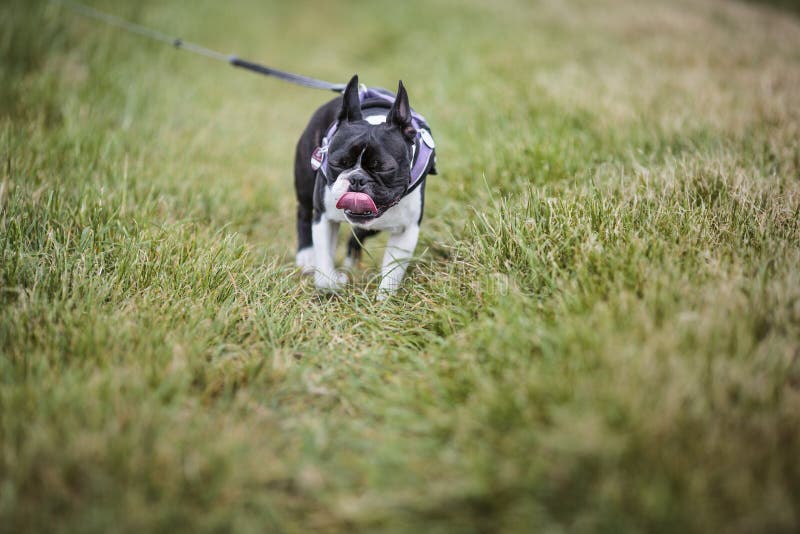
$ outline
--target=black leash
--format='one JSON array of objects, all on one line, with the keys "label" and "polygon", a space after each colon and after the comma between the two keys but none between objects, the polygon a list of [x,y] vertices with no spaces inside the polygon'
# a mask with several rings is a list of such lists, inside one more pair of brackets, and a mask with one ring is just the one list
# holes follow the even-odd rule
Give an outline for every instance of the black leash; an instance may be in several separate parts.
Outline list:
[{"label": "black leash", "polygon": [[274,77],[298,85],[311,88],[327,90],[342,93],[347,85],[332,83],[284,71],[241,59],[234,55],[226,55],[194,43],[170,36],[161,32],[126,20],[119,17],[70,0],[53,0],[73,12],[151,39],[169,44],[176,48],[181,49],[219,61],[223,61],[233,66],[268,76]]}]

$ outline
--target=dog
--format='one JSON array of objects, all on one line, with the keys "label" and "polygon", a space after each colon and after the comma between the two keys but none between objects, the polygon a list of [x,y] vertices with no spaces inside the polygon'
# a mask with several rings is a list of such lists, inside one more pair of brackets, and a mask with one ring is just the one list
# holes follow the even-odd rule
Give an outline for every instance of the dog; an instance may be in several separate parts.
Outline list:
[{"label": "dog", "polygon": [[396,96],[385,90],[359,86],[358,76],[354,75],[341,95],[316,110],[297,143],[294,168],[297,203],[298,250],[295,263],[306,273],[313,273],[316,289],[325,292],[337,292],[347,284],[347,275],[334,267],[334,256],[340,222],[348,222],[353,230],[347,246],[346,267],[356,266],[360,258],[364,239],[383,231],[390,233],[383,261],[377,299],[382,300],[397,292],[416,247],[423,214],[426,175],[435,174],[435,143],[425,119],[411,108],[405,87],[400,80]]}]

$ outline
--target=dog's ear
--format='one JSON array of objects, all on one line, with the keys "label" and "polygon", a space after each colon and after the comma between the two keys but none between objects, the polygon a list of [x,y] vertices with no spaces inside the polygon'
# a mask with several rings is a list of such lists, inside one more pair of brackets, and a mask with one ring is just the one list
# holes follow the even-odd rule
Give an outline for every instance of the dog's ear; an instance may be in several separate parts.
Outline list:
[{"label": "dog's ear", "polygon": [[359,86],[359,81],[357,73],[351,79],[347,85],[343,95],[343,100],[342,107],[340,111],[338,119],[340,122],[347,121],[353,121],[362,120],[362,116],[358,90]]},{"label": "dog's ear", "polygon": [[411,109],[409,103],[408,96],[402,81],[399,81],[397,96],[393,104],[387,117],[387,122],[398,127],[407,141],[413,141],[416,136],[416,131],[412,124]]}]

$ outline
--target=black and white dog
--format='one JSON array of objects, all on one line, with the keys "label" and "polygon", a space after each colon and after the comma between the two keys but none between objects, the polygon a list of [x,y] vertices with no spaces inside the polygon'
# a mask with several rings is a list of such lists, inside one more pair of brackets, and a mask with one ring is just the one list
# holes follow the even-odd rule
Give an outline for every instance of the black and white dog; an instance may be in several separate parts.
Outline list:
[{"label": "black and white dog", "polygon": [[321,291],[336,291],[347,283],[347,276],[334,268],[334,253],[340,222],[349,222],[353,227],[353,234],[348,242],[346,266],[351,267],[360,259],[363,240],[383,230],[390,233],[383,261],[378,297],[382,300],[397,290],[416,246],[423,212],[425,179],[428,174],[435,174],[434,142],[424,118],[411,109],[406,91],[401,81],[396,96],[386,90],[359,87],[358,76],[353,76],[342,95],[325,104],[315,112],[297,144],[294,173],[298,208],[297,216],[298,250],[295,262],[307,273],[313,272],[315,285]]}]

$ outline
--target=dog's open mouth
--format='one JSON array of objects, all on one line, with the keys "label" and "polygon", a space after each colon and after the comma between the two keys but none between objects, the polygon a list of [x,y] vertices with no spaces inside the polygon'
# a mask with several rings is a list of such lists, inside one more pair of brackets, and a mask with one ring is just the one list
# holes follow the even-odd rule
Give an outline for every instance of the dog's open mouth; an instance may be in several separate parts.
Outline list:
[{"label": "dog's open mouth", "polygon": [[359,192],[346,192],[341,196],[336,205],[336,209],[343,209],[346,215],[350,218],[356,220],[366,220],[374,218],[379,215],[379,211],[372,198],[367,194]]}]

